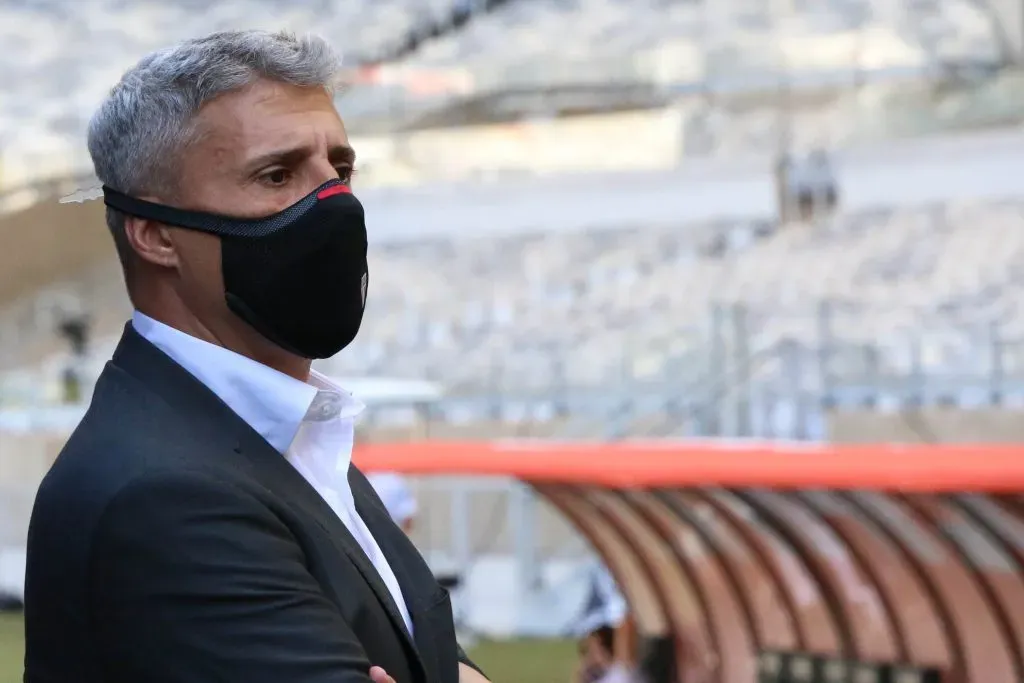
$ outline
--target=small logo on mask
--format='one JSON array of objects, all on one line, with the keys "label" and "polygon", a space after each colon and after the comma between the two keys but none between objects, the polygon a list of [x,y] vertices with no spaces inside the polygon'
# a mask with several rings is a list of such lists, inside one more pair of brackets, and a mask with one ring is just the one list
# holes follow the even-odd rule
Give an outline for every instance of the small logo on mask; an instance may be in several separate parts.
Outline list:
[{"label": "small logo on mask", "polygon": [[361,292],[362,306],[365,308],[368,284],[368,273],[364,273],[361,279]]}]

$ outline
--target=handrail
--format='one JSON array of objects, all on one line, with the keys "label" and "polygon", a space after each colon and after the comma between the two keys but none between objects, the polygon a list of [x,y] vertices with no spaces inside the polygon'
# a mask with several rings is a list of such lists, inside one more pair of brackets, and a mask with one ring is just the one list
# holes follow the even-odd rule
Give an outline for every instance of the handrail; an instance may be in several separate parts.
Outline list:
[{"label": "handrail", "polygon": [[1024,445],[905,445],[883,444],[832,445],[759,441],[665,440],[649,439],[609,443],[520,440],[485,442],[428,441],[405,443],[365,443],[356,448],[355,461],[366,470],[402,471],[412,474],[454,474],[515,477],[531,482],[567,483],[619,487],[648,486],[723,486],[854,490],[870,488],[883,490],[933,492],[964,490],[1019,493],[1024,490]]}]

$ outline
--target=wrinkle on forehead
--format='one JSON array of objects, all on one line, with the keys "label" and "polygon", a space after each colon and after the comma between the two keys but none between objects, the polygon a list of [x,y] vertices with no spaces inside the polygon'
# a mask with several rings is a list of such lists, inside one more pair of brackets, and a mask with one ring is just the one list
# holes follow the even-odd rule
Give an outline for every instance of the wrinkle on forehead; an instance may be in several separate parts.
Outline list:
[{"label": "wrinkle on forehead", "polygon": [[321,87],[304,87],[268,81],[258,81],[244,89],[223,95],[207,103],[196,118],[195,137],[186,151],[190,172],[210,178],[238,174],[250,159],[281,149],[307,147],[323,151],[325,156],[330,149],[347,144],[347,134],[329,93]]},{"label": "wrinkle on forehead", "polygon": [[206,147],[203,151],[225,161],[229,158],[251,158],[275,149],[302,146],[314,146],[325,149],[348,142],[343,125],[328,92],[321,87],[304,87],[268,81],[259,81],[243,89],[217,98],[206,105],[197,117],[198,147]]}]

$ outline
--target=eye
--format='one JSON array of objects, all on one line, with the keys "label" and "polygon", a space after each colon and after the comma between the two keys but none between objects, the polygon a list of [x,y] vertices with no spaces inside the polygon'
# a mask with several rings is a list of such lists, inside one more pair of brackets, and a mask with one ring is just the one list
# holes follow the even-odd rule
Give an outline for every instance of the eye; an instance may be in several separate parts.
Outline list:
[{"label": "eye", "polygon": [[281,168],[276,168],[263,173],[260,177],[261,182],[271,186],[281,186],[287,183],[290,178],[290,173],[287,169]]},{"label": "eye", "polygon": [[353,177],[356,173],[356,171],[351,165],[343,164],[335,167],[338,174],[338,178],[348,185],[351,182]]}]

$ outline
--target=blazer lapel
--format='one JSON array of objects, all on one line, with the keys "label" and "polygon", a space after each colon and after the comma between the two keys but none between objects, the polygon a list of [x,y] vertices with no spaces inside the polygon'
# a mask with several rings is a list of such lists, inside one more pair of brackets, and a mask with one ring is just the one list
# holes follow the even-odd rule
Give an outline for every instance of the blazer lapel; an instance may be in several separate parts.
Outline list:
[{"label": "blazer lapel", "polygon": [[366,581],[387,613],[395,629],[400,632],[409,650],[416,655],[417,649],[393,597],[374,566],[351,532],[325,500],[286,459],[253,431],[255,438],[242,445],[251,462],[262,472],[261,481],[278,496],[303,509],[345,553]]},{"label": "blazer lapel", "polygon": [[413,624],[415,642],[422,663],[430,669],[428,680],[435,680],[437,675],[436,646],[429,631],[430,627],[429,621],[425,618],[427,609],[430,605],[425,604],[421,593],[422,588],[414,584],[408,568],[396,546],[397,540],[404,540],[397,535],[405,533],[398,528],[382,505],[374,504],[372,487],[367,479],[354,466],[350,466],[348,479],[352,488],[357,510],[364,522],[370,530],[395,575],[404,596]]},{"label": "blazer lapel", "polygon": [[312,517],[357,568],[385,610],[414,660],[422,669],[423,663],[392,596],[373,565],[346,526],[320,495],[285,458],[205,386],[165,354],[142,337],[128,324],[112,359],[111,364],[139,380],[158,393],[169,405],[189,416],[194,429],[218,444],[236,465],[249,468],[259,481],[278,496],[303,510]]}]

